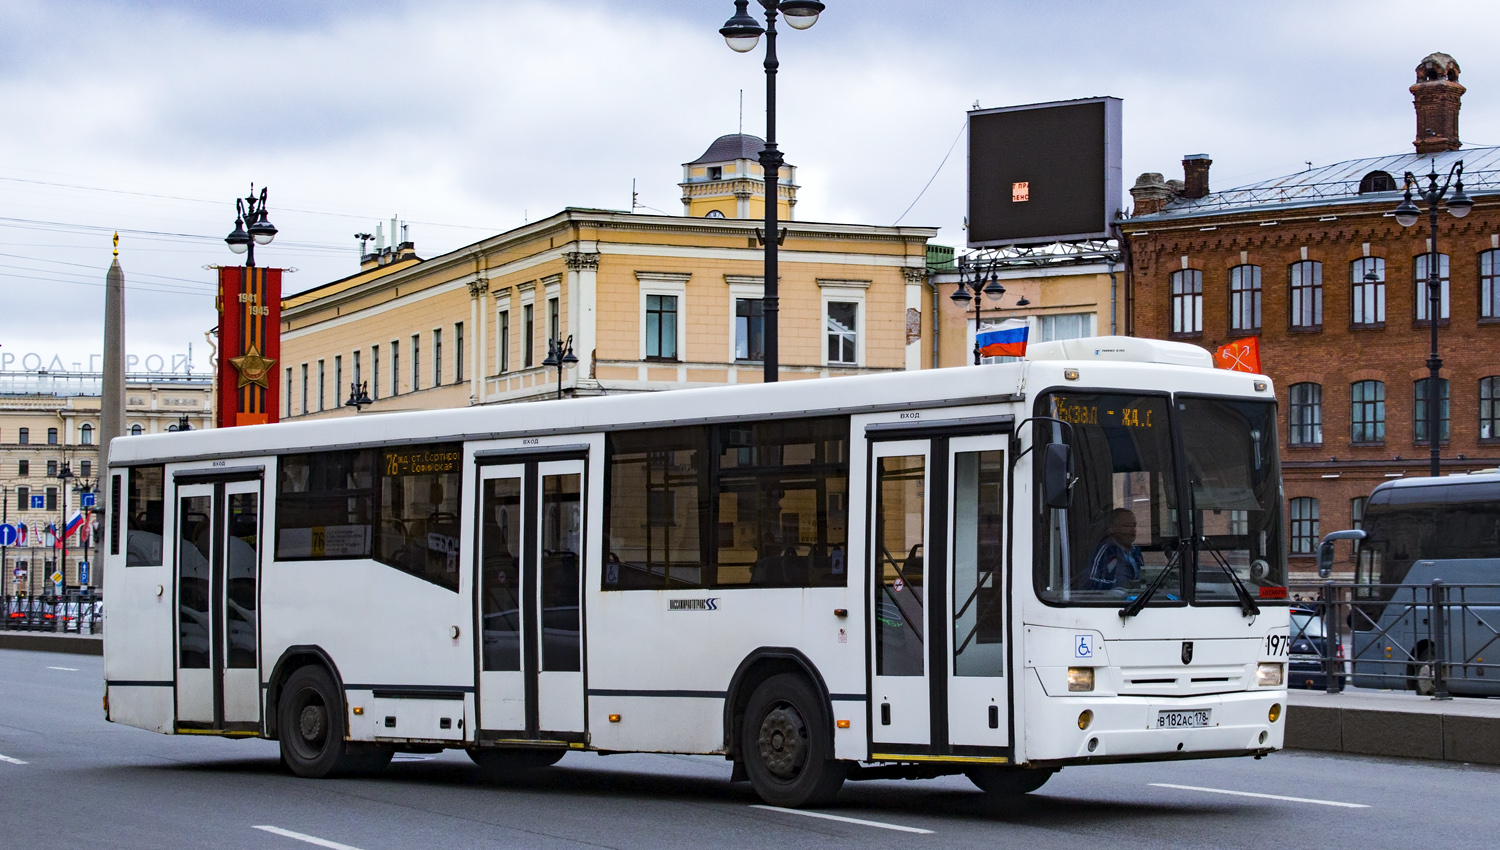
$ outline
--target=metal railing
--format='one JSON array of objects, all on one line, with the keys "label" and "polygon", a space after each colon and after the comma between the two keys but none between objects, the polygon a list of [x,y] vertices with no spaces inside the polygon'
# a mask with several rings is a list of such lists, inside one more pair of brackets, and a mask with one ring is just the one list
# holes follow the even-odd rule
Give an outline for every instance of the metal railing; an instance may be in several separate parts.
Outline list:
[{"label": "metal railing", "polygon": [[[1301,596],[1294,609],[1289,680],[1295,684],[1315,661],[1317,673],[1299,681],[1322,682],[1323,689],[1334,694],[1347,686],[1388,690],[1408,690],[1446,700],[1453,694],[1500,696],[1500,584],[1448,584],[1436,579],[1427,585],[1397,585],[1327,582],[1288,588],[1294,597]],[[1299,608],[1315,617],[1321,628],[1297,626]]]},{"label": "metal railing", "polygon": [[26,631],[96,635],[103,634],[103,598],[96,594],[87,595],[68,594],[60,596],[11,596],[0,599],[0,631]]}]

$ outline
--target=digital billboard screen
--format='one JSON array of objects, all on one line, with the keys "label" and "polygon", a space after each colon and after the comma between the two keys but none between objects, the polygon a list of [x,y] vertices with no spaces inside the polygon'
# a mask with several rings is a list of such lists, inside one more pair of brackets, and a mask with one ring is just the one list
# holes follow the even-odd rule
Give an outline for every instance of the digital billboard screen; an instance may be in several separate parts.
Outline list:
[{"label": "digital billboard screen", "polygon": [[1034,244],[1107,237],[1121,207],[1121,100],[1111,97],[969,111],[968,216],[968,246],[975,247]]}]

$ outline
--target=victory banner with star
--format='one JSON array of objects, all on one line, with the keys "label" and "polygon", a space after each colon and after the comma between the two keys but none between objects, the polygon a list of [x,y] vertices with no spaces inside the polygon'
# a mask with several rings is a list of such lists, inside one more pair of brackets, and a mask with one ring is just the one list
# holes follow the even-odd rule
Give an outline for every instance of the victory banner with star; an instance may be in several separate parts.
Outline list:
[{"label": "victory banner with star", "polygon": [[277,422],[281,401],[276,371],[280,345],[279,335],[282,269],[221,267],[219,271],[219,336],[217,416],[219,428]]}]

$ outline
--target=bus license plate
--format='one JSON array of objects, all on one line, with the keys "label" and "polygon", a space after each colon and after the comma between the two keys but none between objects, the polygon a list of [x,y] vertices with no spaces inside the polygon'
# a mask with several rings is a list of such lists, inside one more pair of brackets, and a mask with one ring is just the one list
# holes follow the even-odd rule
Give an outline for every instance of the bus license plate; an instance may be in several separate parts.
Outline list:
[{"label": "bus license plate", "polygon": [[1157,728],[1168,729],[1190,727],[1209,727],[1211,709],[1192,711],[1159,711],[1157,718]]}]

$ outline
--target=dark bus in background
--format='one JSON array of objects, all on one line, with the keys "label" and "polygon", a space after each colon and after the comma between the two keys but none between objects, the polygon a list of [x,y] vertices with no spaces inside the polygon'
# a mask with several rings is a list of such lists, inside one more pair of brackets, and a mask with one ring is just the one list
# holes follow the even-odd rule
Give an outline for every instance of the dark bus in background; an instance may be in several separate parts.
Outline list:
[{"label": "dark bus in background", "polygon": [[[1356,687],[1414,690],[1431,694],[1433,687],[1432,662],[1437,659],[1437,627],[1446,638],[1448,689],[1455,694],[1500,695],[1500,560],[1500,470],[1466,475],[1391,481],[1378,486],[1371,492],[1362,523],[1367,538],[1358,543],[1353,603],[1348,626],[1352,629],[1353,683]],[[1443,586],[1436,601],[1433,596],[1433,582],[1440,579]],[[1447,602],[1440,616],[1435,616],[1433,601]]]}]

